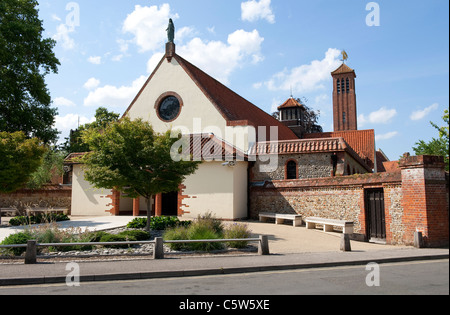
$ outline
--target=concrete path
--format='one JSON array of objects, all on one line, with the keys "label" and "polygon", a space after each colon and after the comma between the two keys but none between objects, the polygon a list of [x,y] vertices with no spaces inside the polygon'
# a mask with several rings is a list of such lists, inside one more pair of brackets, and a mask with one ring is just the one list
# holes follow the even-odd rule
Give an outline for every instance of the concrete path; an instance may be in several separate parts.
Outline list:
[{"label": "concrete path", "polygon": [[[107,230],[125,226],[135,217],[129,216],[109,216],[105,217],[71,217],[70,221],[57,222],[58,227],[62,229],[80,229],[83,231],[90,230],[88,231]],[[20,232],[29,227],[25,226],[12,227],[6,226],[6,221],[3,217],[3,224],[0,228],[0,242],[4,240],[8,236],[15,233]],[[32,227],[37,227],[40,225],[35,225]]]}]

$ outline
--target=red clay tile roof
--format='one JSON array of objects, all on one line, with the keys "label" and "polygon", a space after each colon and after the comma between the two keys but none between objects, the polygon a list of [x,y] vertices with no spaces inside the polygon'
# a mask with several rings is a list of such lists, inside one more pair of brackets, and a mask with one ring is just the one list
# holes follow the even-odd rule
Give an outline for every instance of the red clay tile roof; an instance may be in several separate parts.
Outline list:
[{"label": "red clay tile roof", "polygon": [[76,160],[88,153],[87,152],[83,152],[81,153],[72,153],[67,156],[64,160],[64,164],[79,164],[81,163]]},{"label": "red clay tile roof", "polygon": [[242,161],[247,160],[247,156],[240,150],[228,143],[212,134],[192,134],[190,135],[185,135],[185,137],[189,137],[189,141],[190,145],[189,149],[193,159],[196,160],[208,161],[217,160],[221,161],[238,160]]},{"label": "red clay tile roof", "polygon": [[349,67],[344,63],[340,66],[340,67],[331,73],[333,75],[347,73],[355,72],[355,70],[354,70]]},{"label": "red clay tile roof", "polygon": [[332,138],[325,138],[296,140],[272,142],[260,142],[252,146],[249,155],[252,157],[260,155],[264,155],[277,154],[281,155],[286,154],[298,154],[323,153],[345,151],[370,172],[371,168],[367,164],[352,148],[342,137],[334,137]]},{"label": "red clay tile roof", "polygon": [[365,161],[368,166],[372,169],[374,168],[375,154],[375,134],[373,129],[369,130],[342,131],[332,132],[327,132],[321,133],[307,134],[303,137],[306,139],[322,138],[329,138],[342,137],[349,146]]},{"label": "red clay tile roof", "polygon": [[343,138],[329,138],[327,139],[319,139],[297,140],[288,141],[268,142],[260,142],[252,146],[250,153],[252,155],[281,154],[315,153],[321,152],[340,151],[345,150],[348,146],[345,142]]},{"label": "red clay tile roof", "polygon": [[279,105],[278,110],[285,108],[294,108],[299,107],[304,108],[304,106],[298,102],[293,98],[291,97],[284,103],[280,106]]},{"label": "red clay tile roof", "polygon": [[[245,161],[249,159],[246,154],[237,148],[212,134],[193,134],[189,135],[184,135],[184,137],[189,137],[189,153],[185,152],[184,153],[192,155],[193,160],[210,161],[214,160],[223,161]],[[86,152],[82,153],[72,153],[67,156],[64,161],[64,164],[82,164],[77,159],[88,153]]]},{"label": "red clay tile roof", "polygon": [[292,130],[282,124],[276,119],[245,99],[186,60],[179,55],[175,55],[175,58],[178,62],[186,71],[189,75],[227,121],[229,126],[248,125],[254,126],[258,132],[258,126],[266,126],[266,139],[270,139],[270,126],[278,127],[278,136],[279,140],[286,140],[299,139]]},{"label": "red clay tile roof", "polygon": [[382,162],[383,166],[382,171],[378,170],[378,172],[388,172],[390,173],[401,172],[401,170],[399,166],[399,161],[384,161],[386,162]]}]

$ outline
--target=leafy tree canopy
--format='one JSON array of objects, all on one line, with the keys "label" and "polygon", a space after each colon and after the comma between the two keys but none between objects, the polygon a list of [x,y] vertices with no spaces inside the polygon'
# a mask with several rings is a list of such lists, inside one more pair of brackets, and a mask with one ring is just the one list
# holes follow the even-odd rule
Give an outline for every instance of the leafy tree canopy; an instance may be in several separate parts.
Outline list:
[{"label": "leafy tree canopy", "polygon": [[36,171],[41,164],[41,160],[46,150],[46,149],[37,138],[28,139],[23,132],[8,133],[6,132],[0,132],[0,192],[7,193],[13,192],[25,186],[25,185],[29,180],[32,173]]},{"label": "leafy tree canopy", "polygon": [[449,111],[445,109],[443,118],[445,125],[441,127],[431,121],[431,125],[439,132],[439,138],[434,138],[428,142],[421,140],[416,143],[416,147],[412,147],[416,155],[436,155],[443,156],[446,164],[446,171],[449,171]]},{"label": "leafy tree canopy", "polygon": [[51,98],[44,80],[45,76],[51,72],[57,73],[57,67],[60,63],[53,52],[56,41],[42,37],[43,29],[42,22],[39,18],[37,7],[39,3],[35,0],[0,0],[0,7],[0,130],[10,132],[23,131],[28,138],[37,137],[46,143],[55,142],[59,131],[53,129],[54,121],[57,111],[51,107]]},{"label": "leafy tree canopy", "polygon": [[87,152],[89,151],[89,145],[83,142],[82,137],[83,132],[89,129],[94,129],[98,131],[105,129],[110,123],[117,122],[119,118],[119,114],[113,112],[109,112],[106,108],[101,107],[96,110],[95,118],[97,119],[93,122],[81,126],[77,129],[71,131],[69,138],[66,138],[66,142],[62,145],[62,149],[68,154],[72,153]]}]

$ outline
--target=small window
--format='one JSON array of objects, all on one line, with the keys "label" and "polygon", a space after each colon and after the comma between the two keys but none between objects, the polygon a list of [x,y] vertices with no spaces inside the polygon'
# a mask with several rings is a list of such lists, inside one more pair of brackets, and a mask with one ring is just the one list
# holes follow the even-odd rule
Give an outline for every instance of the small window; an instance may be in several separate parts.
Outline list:
[{"label": "small window", "polygon": [[346,121],[346,112],[343,112],[343,122],[345,125]]},{"label": "small window", "polygon": [[286,166],[286,179],[288,180],[297,179],[297,163],[294,161],[289,161]]},{"label": "small window", "polygon": [[350,91],[350,82],[348,78],[346,80],[346,92],[349,93]]},{"label": "small window", "polygon": [[341,92],[341,81],[339,80],[337,80],[337,93],[340,94]]}]

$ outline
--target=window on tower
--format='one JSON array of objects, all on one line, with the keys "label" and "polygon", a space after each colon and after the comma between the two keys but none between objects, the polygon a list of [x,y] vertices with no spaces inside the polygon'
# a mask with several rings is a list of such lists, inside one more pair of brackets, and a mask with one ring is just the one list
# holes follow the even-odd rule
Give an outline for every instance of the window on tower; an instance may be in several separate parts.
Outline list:
[{"label": "window on tower", "polygon": [[340,94],[341,90],[341,81],[339,80],[337,80],[337,93]]},{"label": "window on tower", "polygon": [[348,78],[346,80],[346,92],[349,93],[350,91],[350,82]]},{"label": "window on tower", "polygon": [[343,124],[347,123],[346,122],[346,112],[343,112]]}]

